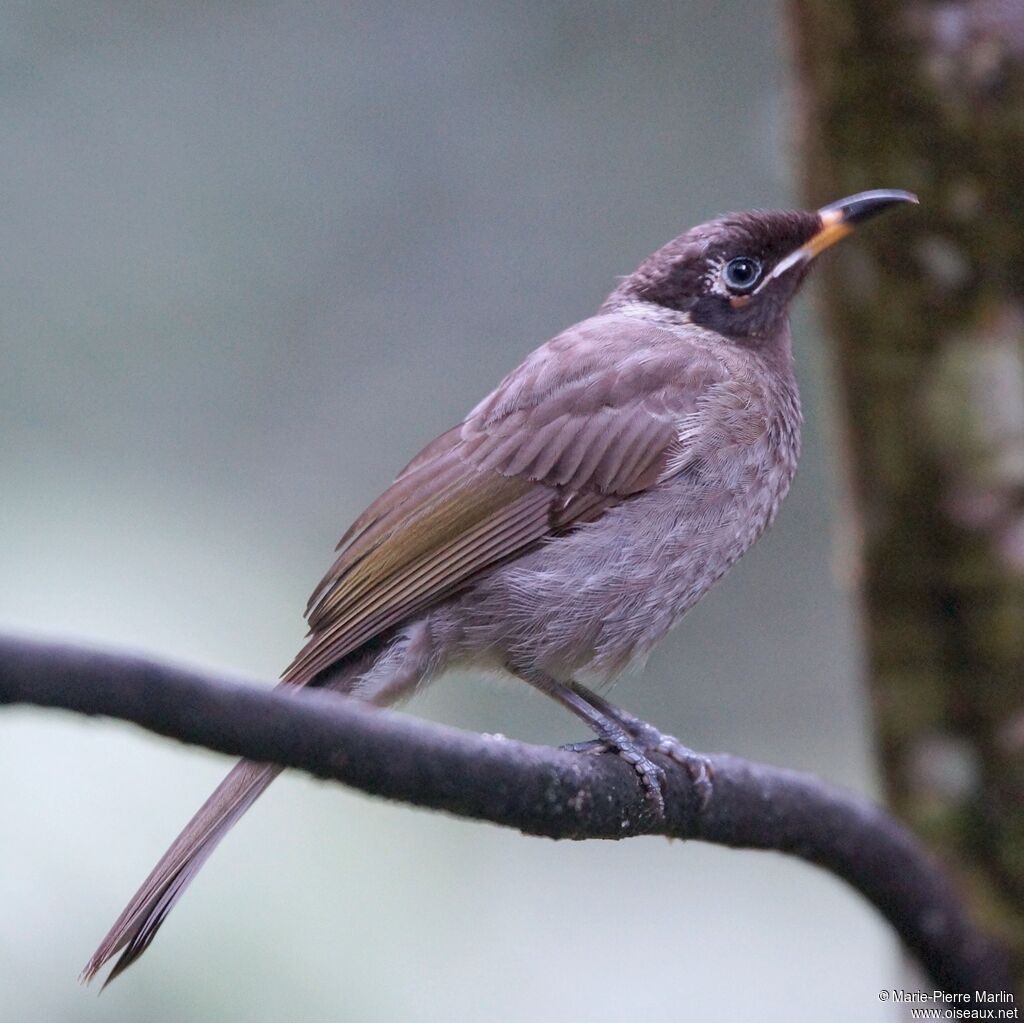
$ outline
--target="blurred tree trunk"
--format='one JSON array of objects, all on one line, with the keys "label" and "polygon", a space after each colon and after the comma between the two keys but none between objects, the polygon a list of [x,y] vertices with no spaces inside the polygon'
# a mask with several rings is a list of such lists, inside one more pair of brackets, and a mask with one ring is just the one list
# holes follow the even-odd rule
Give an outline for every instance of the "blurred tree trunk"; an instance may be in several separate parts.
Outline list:
[{"label": "blurred tree trunk", "polygon": [[806,200],[815,205],[875,186],[917,191],[922,207],[882,218],[823,261],[818,285],[832,342],[853,508],[850,538],[862,610],[879,755],[889,801],[959,876],[978,917],[1011,946],[1019,991],[1024,990],[1024,4],[1019,0],[846,0],[791,0],[788,8]]}]

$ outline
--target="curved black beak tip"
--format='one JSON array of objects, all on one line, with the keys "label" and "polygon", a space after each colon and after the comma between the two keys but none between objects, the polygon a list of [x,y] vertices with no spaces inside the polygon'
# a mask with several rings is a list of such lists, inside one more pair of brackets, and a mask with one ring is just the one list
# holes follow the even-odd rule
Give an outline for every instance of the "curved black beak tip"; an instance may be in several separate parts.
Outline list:
[{"label": "curved black beak tip", "polygon": [[840,222],[847,224],[858,224],[875,216],[889,207],[899,204],[920,204],[917,196],[907,191],[891,189],[878,189],[858,193],[825,206],[818,211],[819,215],[838,214]]}]

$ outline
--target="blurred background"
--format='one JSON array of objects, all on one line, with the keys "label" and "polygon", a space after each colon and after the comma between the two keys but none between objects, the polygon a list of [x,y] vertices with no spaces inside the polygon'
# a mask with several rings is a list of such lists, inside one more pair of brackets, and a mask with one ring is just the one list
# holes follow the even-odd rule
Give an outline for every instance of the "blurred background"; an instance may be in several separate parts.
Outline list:
[{"label": "blurred background", "polygon": [[[5,250],[0,265],[0,628],[88,641],[273,679],[302,641],[301,610],[341,531],[421,445],[457,420],[530,349],[595,309],[619,276],[680,230],[724,211],[795,202],[782,32],[773,6],[735,2],[489,5],[65,3],[6,4],[0,14],[0,222]],[[101,997],[76,985],[78,970],[143,877],[230,762],[114,723],[15,708],[1,716],[0,1003],[4,1020],[60,1021],[529,1020],[679,1011],[696,1020],[894,1020],[876,992],[905,983],[901,954],[880,918],[837,880],[789,858],[664,841],[556,843],[378,801],[294,774],[281,778],[208,864],[146,957]],[[842,488],[819,328],[804,297],[794,327],[807,422],[802,468],[777,525],[653,656],[645,673],[616,687],[615,701],[692,744],[807,770],[862,792],[875,791],[851,600],[842,583]],[[451,676],[409,706],[409,713],[548,744],[586,738],[577,723],[525,687]]]}]

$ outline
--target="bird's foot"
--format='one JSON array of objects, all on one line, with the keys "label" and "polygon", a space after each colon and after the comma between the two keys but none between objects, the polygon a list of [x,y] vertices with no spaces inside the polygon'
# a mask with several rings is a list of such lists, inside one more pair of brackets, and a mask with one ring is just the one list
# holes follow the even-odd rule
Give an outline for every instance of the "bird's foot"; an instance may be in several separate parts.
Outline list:
[{"label": "bird's foot", "polygon": [[635,770],[643,786],[647,804],[657,820],[663,820],[665,815],[664,789],[666,780],[664,769],[651,760],[650,753],[665,755],[685,767],[693,782],[698,802],[698,812],[703,811],[709,802],[712,788],[711,764],[707,759],[684,746],[671,736],[665,736],[652,726],[617,707],[576,681],[566,684],[534,668],[516,668],[511,664],[512,670],[542,691],[553,697],[588,723],[600,739],[597,747],[593,743],[575,744],[564,748],[574,752],[591,752],[598,748],[613,750]]},{"label": "bird's foot", "polygon": [[[596,754],[614,751],[633,766],[641,778],[653,811],[655,802],[660,805],[662,816],[664,812],[663,788],[664,784],[664,771],[650,760],[647,754],[656,753],[663,755],[685,768],[692,782],[697,799],[697,810],[700,814],[708,807],[713,791],[714,770],[709,758],[688,748],[673,736],[660,733],[656,728],[638,719],[631,719],[627,725],[629,737],[621,743],[612,739],[600,739],[564,745],[562,749],[575,753]],[[657,777],[656,799],[652,797],[650,781]]]},{"label": "bird's foot", "polygon": [[699,813],[706,809],[713,793],[713,766],[709,758],[690,749],[673,736],[662,734],[656,727],[615,707],[618,713],[618,720],[640,747],[648,753],[660,753],[685,768],[693,784],[698,802],[697,809]]},{"label": "bird's foot", "polygon": [[627,733],[623,732],[614,736],[583,742],[563,745],[559,747],[565,751],[582,754],[602,754],[613,752],[631,766],[639,777],[644,793],[648,809],[657,821],[665,820],[665,806],[663,790],[665,785],[665,770],[651,760],[644,749],[629,737]]}]

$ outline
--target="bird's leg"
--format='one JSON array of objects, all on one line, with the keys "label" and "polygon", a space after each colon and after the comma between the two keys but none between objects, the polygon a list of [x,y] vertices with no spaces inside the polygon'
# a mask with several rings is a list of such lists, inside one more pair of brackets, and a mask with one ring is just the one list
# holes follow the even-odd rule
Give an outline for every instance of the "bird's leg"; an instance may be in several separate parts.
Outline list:
[{"label": "bird's leg", "polygon": [[644,751],[661,753],[678,763],[686,769],[694,785],[698,798],[698,810],[704,810],[711,798],[713,787],[713,768],[708,758],[686,747],[675,737],[663,734],[653,726],[614,705],[578,682],[572,681],[569,686],[575,694],[604,716],[617,722]]},{"label": "bird's leg", "polygon": [[539,671],[516,669],[515,673],[535,687],[550,696],[586,722],[599,737],[599,743],[603,749],[611,748],[636,771],[640,778],[649,807],[658,819],[663,819],[665,811],[663,792],[664,771],[648,757],[646,750],[634,738],[624,724],[613,715],[608,715],[575,690],[575,683],[566,685]]}]

